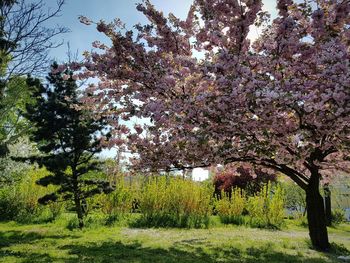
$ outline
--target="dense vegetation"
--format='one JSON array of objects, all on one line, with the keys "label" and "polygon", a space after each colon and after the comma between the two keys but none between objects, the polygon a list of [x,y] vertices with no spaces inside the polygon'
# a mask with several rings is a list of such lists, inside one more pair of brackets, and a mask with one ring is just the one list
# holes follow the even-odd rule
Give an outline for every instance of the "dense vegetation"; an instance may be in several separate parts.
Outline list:
[{"label": "dense vegetation", "polygon": [[[250,196],[244,189],[233,188],[230,195],[224,192],[219,198],[215,193],[215,187],[211,179],[203,182],[197,182],[174,175],[125,175],[121,173],[107,175],[102,167],[101,171],[91,171],[86,174],[87,178],[92,178],[99,181],[107,181],[116,188],[109,193],[102,193],[86,198],[84,205],[84,220],[88,225],[91,218],[99,218],[98,222],[102,225],[112,225],[127,221],[129,226],[138,227],[169,227],[192,228],[209,228],[216,224],[211,219],[215,214],[222,224],[244,225],[262,228],[282,229],[284,225],[284,219],[288,217],[296,219],[300,224],[305,225],[304,203],[304,196],[298,197],[294,183],[289,181],[285,182],[270,182],[262,185],[261,190]],[[18,222],[38,223],[53,221],[62,215],[75,211],[74,199],[61,199],[57,202],[49,202],[46,206],[40,204],[41,198],[58,190],[59,186],[44,187],[37,183],[47,176],[48,171],[44,168],[40,168],[36,166],[30,166],[18,175],[20,180],[10,185],[0,188],[0,210],[3,220],[14,220]],[[79,226],[78,221],[73,217],[67,224],[70,229]],[[341,223],[344,219],[338,215],[337,223]],[[287,201],[286,197],[291,195],[295,198]],[[106,167],[102,162],[99,166]]]}]

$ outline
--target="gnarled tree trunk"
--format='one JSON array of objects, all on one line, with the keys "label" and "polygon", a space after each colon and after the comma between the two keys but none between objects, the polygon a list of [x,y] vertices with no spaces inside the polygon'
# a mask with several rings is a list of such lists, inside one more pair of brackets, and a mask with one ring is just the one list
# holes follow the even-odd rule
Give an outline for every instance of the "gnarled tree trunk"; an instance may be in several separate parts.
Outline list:
[{"label": "gnarled tree trunk", "polygon": [[307,216],[308,221],[309,233],[313,247],[319,250],[324,251],[329,250],[330,245],[328,239],[324,202],[319,190],[320,175],[317,169],[313,170],[315,171],[311,171],[311,175],[308,186],[307,185],[306,192]]}]

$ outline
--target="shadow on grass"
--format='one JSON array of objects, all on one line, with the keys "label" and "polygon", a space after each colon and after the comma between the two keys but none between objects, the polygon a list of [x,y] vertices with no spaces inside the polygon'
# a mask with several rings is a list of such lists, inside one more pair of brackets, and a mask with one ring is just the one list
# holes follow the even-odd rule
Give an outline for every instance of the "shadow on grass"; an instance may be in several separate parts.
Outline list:
[{"label": "shadow on grass", "polygon": [[14,244],[28,244],[44,239],[61,239],[68,238],[73,239],[78,237],[79,236],[69,235],[56,235],[40,234],[40,232],[30,231],[17,231],[14,230],[10,231],[5,231],[7,232],[0,231],[0,248],[8,247]]},{"label": "shadow on grass", "polygon": [[[201,262],[205,263],[220,262],[243,262],[247,263],[260,262],[296,262],[317,263],[336,262],[336,254],[320,254],[319,258],[309,258],[302,255],[291,255],[276,251],[274,247],[269,244],[242,249],[226,246],[217,247],[205,239],[200,239],[196,238],[175,242],[173,246],[169,248],[163,248],[145,247],[139,242],[124,243],[119,241],[107,241],[100,243],[94,243],[76,244],[72,239],[70,244],[58,247],[54,245],[50,244],[50,239],[71,239],[75,236],[67,235],[46,235],[34,232],[9,231],[7,232],[0,232],[0,262],[3,257],[5,261],[14,258],[20,260],[20,262],[33,262],[37,263],[42,262],[97,262],[116,262],[120,263],[129,262],[151,263],[164,262],[174,263],[189,262]],[[12,245],[17,245],[19,244],[35,244],[37,250],[33,251],[23,249],[19,251],[17,250],[12,250]],[[46,247],[50,250],[56,250],[62,252],[68,256],[60,259],[61,253],[55,256],[47,253]],[[342,253],[346,252],[342,246],[338,246],[336,251]],[[321,259],[321,255],[325,255],[327,259]],[[43,241],[37,244],[37,241]]]},{"label": "shadow on grass", "polygon": [[147,263],[166,262],[170,263],[191,262],[201,262],[205,263],[224,262],[244,262],[248,263],[259,262],[280,262],[293,263],[297,262],[316,263],[323,263],[328,262],[335,257],[329,258],[324,260],[320,258],[307,258],[302,256],[288,255],[271,249],[267,246],[248,248],[245,252],[235,248],[210,247],[200,246],[194,246],[186,241],[181,244],[176,245],[168,249],[143,247],[141,243],[137,242],[126,244],[119,242],[106,242],[97,245],[92,243],[86,245],[65,245],[59,249],[68,250],[72,258],[65,261],[66,262],[136,262]]},{"label": "shadow on grass", "polygon": [[350,250],[349,250],[342,244],[337,244],[333,242],[331,244],[331,248],[330,252],[337,255],[350,255]]},{"label": "shadow on grass", "polygon": [[52,259],[49,254],[45,253],[39,253],[42,248],[38,249],[38,253],[34,252],[30,252],[16,251],[12,250],[11,246],[33,244],[39,241],[47,242],[50,240],[64,239],[67,238],[71,239],[78,238],[78,236],[70,235],[49,235],[44,233],[40,234],[39,232],[29,231],[17,231],[13,230],[9,231],[0,231],[0,262],[7,262],[1,260],[6,257],[21,259],[21,262],[29,263],[30,262],[36,263],[39,262],[52,262],[56,261]]},{"label": "shadow on grass", "polygon": [[[6,261],[1,261],[3,257],[4,258],[7,257],[20,259],[20,262],[25,263],[38,263],[42,262],[43,263],[56,262],[56,259],[51,258],[47,253],[40,253],[20,252],[15,252],[8,250],[0,250],[0,262],[8,262],[5,260]],[[11,259],[9,262],[13,262]]]}]

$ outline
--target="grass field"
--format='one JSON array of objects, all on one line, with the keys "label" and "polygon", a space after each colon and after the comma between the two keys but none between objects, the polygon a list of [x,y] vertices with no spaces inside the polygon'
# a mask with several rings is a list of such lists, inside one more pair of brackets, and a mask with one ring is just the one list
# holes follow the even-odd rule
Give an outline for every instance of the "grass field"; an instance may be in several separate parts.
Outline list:
[{"label": "grass field", "polygon": [[114,262],[228,262],[312,262],[316,263],[329,262],[341,262],[336,258],[340,255],[349,255],[350,245],[350,224],[344,224],[328,230],[333,249],[331,253],[323,253],[312,250],[309,243],[307,229],[295,225],[290,220],[282,231],[257,229],[235,226],[223,226],[207,229],[140,229],[116,226],[112,227],[92,227],[82,230],[69,230],[64,226],[57,223],[26,225],[22,225],[12,222],[0,223],[0,262]]}]

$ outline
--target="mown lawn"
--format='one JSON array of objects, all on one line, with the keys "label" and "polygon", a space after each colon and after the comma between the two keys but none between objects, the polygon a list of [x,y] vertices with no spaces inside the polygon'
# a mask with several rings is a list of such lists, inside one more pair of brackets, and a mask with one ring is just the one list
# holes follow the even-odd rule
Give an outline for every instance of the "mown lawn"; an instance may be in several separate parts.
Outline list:
[{"label": "mown lawn", "polygon": [[312,250],[308,241],[307,229],[297,226],[290,222],[282,231],[266,230],[235,226],[223,226],[207,229],[141,229],[122,227],[91,227],[82,231],[76,230],[71,231],[61,225],[52,223],[48,224],[22,225],[12,222],[0,223],[0,262],[114,262],[228,262],[313,262],[317,263],[328,262],[341,262],[336,258],[340,255],[349,255],[350,245],[350,225],[346,224],[329,229],[331,242],[333,242],[333,249],[331,253],[323,253]]}]

